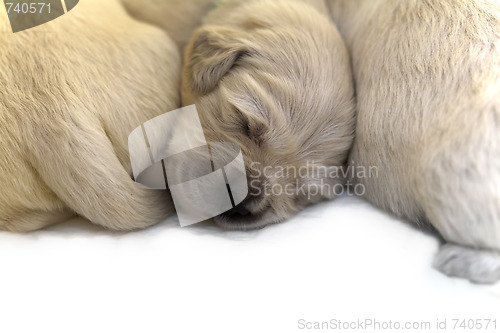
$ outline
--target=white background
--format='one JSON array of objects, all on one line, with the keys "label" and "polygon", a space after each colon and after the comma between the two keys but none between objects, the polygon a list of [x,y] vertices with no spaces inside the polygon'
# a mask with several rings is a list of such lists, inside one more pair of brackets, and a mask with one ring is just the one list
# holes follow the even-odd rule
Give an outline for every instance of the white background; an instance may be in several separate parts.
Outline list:
[{"label": "white background", "polygon": [[337,320],[348,321],[369,318],[381,322],[431,322],[435,331],[436,320],[447,320],[448,332],[472,332],[464,329],[452,330],[453,318],[468,319],[496,319],[500,331],[500,286],[478,286],[462,280],[445,277],[431,268],[432,259],[439,246],[438,240],[406,225],[358,199],[346,197],[312,207],[286,223],[251,232],[227,232],[207,223],[181,229],[174,217],[155,227],[136,233],[116,233],[108,232],[78,220],[26,235],[0,233],[0,333],[31,332],[147,332],[308,332],[299,328],[300,318],[308,322]]}]

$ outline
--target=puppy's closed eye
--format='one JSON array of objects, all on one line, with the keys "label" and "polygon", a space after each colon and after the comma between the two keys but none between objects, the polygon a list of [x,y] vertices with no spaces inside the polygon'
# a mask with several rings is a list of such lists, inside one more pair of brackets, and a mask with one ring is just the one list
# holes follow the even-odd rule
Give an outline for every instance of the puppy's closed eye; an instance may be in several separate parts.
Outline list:
[{"label": "puppy's closed eye", "polygon": [[240,134],[244,136],[249,139],[257,145],[260,146],[266,141],[266,138],[270,130],[268,120],[254,115],[233,106],[233,111],[230,113],[236,117],[231,118],[231,122],[233,122],[233,128]]},{"label": "puppy's closed eye", "polygon": [[248,125],[247,128],[247,133],[248,137],[252,140],[259,146],[261,146],[265,141],[265,135],[266,135],[268,131],[268,127],[262,124],[258,124],[254,126]]},{"label": "puppy's closed eye", "polygon": [[241,128],[244,134],[250,139],[258,146],[262,146],[269,139],[270,129],[270,119],[267,117],[263,117],[261,113],[257,114],[252,110],[248,110],[243,111],[237,108],[237,112],[240,116],[239,118],[241,122]]}]

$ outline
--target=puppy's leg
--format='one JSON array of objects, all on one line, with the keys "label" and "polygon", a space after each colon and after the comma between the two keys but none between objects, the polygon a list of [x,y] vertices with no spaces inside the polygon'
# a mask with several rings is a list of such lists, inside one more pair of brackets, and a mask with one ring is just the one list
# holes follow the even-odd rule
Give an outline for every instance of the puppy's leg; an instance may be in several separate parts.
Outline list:
[{"label": "puppy's leg", "polygon": [[63,124],[56,124],[48,130],[46,126],[38,127],[47,129],[42,133],[36,133],[38,139],[27,142],[37,142],[31,149],[31,162],[49,188],[69,207],[80,215],[99,225],[115,230],[130,230],[147,227],[159,222],[175,211],[170,195],[165,191],[156,191],[143,188],[132,180],[116,156],[111,143],[97,119],[90,119],[83,117],[69,119]]},{"label": "puppy's leg", "polygon": [[445,205],[441,202],[436,202],[427,206],[426,213],[431,216],[431,221],[447,242],[439,251],[434,262],[434,267],[447,275],[468,279],[473,282],[480,283],[493,283],[500,280],[500,238],[498,234],[500,229],[500,221],[491,214],[496,210],[498,215],[498,204],[491,201],[480,203],[474,200],[469,203],[465,197],[461,200],[453,200],[453,195],[442,193],[443,197],[439,200],[450,201]]},{"label": "puppy's leg", "polygon": [[[448,275],[465,278],[478,283],[492,283],[500,279],[500,159],[496,151],[498,142],[495,129],[478,123],[470,132],[467,125],[460,126],[459,135],[449,135],[446,143],[440,144],[436,142],[428,147],[433,147],[433,151],[422,155],[426,165],[422,173],[423,178],[414,180],[421,196],[421,206],[428,218],[448,243],[439,252],[434,263],[435,268]],[[485,117],[484,121],[494,125],[494,120]]]},{"label": "puppy's leg", "polygon": [[456,277],[465,278],[477,283],[494,283],[500,279],[500,252],[484,250],[480,250],[451,244],[445,244],[440,250],[435,259],[433,264],[435,268],[447,275]]},{"label": "puppy's leg", "polygon": [[426,201],[423,209],[436,228],[447,242],[440,250],[434,262],[434,267],[447,275],[468,279],[473,282],[480,283],[493,283],[500,280],[500,221],[498,217],[500,212],[498,200],[493,200],[493,195],[489,200],[481,195],[475,198],[467,198],[467,193],[476,195],[481,192],[476,192],[468,181],[450,175],[443,180],[462,184],[460,194],[451,192],[457,190],[441,191],[436,188],[435,193],[438,197],[432,198],[433,202]]}]

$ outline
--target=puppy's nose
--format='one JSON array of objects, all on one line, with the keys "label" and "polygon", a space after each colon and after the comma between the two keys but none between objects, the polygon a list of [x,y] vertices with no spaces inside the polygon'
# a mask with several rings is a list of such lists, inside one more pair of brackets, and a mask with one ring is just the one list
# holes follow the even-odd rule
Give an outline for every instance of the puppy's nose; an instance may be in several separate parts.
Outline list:
[{"label": "puppy's nose", "polygon": [[240,204],[223,214],[230,218],[235,218],[249,215],[251,212],[245,207],[243,203],[240,203]]}]

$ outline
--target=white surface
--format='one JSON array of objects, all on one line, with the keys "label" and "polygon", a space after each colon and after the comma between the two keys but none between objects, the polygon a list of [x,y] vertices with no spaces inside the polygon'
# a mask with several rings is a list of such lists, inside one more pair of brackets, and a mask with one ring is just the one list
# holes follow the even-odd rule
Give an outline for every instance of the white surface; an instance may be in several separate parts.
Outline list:
[{"label": "white surface", "polygon": [[373,208],[359,199],[345,197],[338,200],[312,207],[288,222],[253,232],[226,232],[206,223],[180,229],[175,218],[142,232],[124,234],[107,232],[81,221],[75,221],[28,235],[0,233],[0,332],[10,333],[23,332],[146,332],[307,332],[298,328],[299,318],[307,321],[352,320],[371,318],[378,321],[409,322],[430,321],[434,332],[437,319],[447,320],[448,331],[471,332],[463,329],[452,330],[453,318],[470,319],[495,318],[500,330],[500,285],[485,287],[446,277],[431,269],[432,258],[438,247],[438,241]]}]

